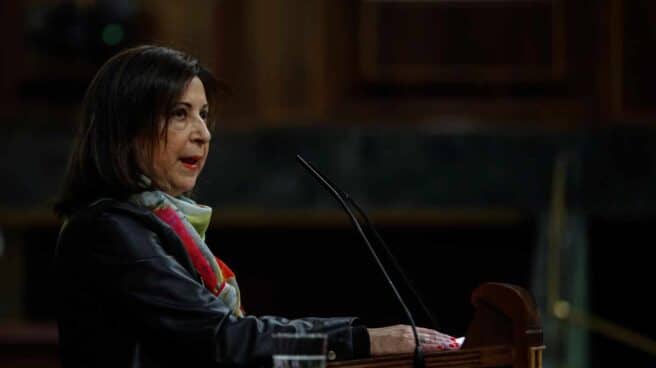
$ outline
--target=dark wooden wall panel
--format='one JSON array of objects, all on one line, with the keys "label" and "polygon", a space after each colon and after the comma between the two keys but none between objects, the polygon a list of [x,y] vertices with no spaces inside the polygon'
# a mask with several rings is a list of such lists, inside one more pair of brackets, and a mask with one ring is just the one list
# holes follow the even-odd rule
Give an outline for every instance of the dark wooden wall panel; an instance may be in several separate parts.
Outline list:
[{"label": "dark wooden wall panel", "polygon": [[531,1],[470,1],[464,2],[442,1],[420,2],[390,1],[363,1],[360,20],[361,37],[359,44],[363,78],[372,81],[404,83],[457,82],[511,82],[562,80],[565,65],[564,8],[561,0],[535,0]]},{"label": "dark wooden wall panel", "polygon": [[[323,124],[338,125],[367,124],[462,124],[479,126],[580,128],[601,127],[623,121],[652,123],[655,114],[654,44],[656,40],[654,1],[644,0],[467,0],[406,1],[382,0],[252,0],[230,1],[192,0],[190,6],[159,7],[154,0],[143,0],[132,17],[125,19],[126,42],[119,47],[145,42],[157,42],[187,49],[215,68],[216,74],[233,88],[230,103],[224,105],[222,126],[232,128]],[[84,89],[98,66],[114,49],[94,44],[79,57],[42,51],[43,46],[61,53],[67,51],[48,41],[43,45],[34,44],[31,16],[49,7],[39,2],[3,2],[1,28],[6,36],[1,57],[0,94],[7,105],[16,106],[1,112],[4,121],[19,121],[29,126],[43,124],[69,128]],[[93,23],[93,16],[79,9],[79,24]],[[57,41],[63,29],[55,27],[42,32]]]},{"label": "dark wooden wall panel", "polygon": [[649,116],[656,119],[656,3],[652,0],[635,0],[624,3],[623,19],[624,31],[622,75],[623,74],[622,88],[623,92],[622,97],[623,110],[626,114],[645,118]]}]

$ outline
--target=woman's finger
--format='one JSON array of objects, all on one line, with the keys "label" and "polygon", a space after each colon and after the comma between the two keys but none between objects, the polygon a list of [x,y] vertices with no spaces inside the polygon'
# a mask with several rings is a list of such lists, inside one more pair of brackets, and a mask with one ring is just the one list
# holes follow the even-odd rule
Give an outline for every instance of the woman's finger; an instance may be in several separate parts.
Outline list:
[{"label": "woman's finger", "polygon": [[440,334],[423,334],[419,336],[420,340],[420,342],[425,343],[444,343],[448,345],[457,341],[456,338],[448,335]]},{"label": "woman's finger", "polygon": [[459,345],[455,343],[451,344],[422,344],[421,347],[424,352],[435,351],[442,351],[455,350],[459,349]]}]

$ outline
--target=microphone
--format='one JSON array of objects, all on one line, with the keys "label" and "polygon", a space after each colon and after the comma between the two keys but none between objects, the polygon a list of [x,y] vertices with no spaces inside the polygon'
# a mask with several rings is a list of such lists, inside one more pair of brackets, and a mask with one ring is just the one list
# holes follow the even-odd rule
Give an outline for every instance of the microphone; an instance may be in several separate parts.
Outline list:
[{"label": "microphone", "polygon": [[[395,268],[402,278],[405,284],[410,290],[421,307],[430,320],[433,329],[438,330],[438,326],[437,319],[424,302],[418,291],[415,288],[413,282],[409,279],[401,266],[390,250],[386,243],[363,209],[358,205],[356,201],[345,192],[341,191],[342,196],[355,208],[365,223],[368,229],[375,235],[376,239],[383,249]],[[335,184],[326,179],[330,183],[334,186]]]},{"label": "microphone", "polygon": [[[353,206],[363,220],[368,229],[373,233],[378,242],[382,247],[395,269],[400,275],[404,283],[410,290],[428,318],[429,318],[432,328],[438,330],[438,324],[435,316],[426,305],[413,283],[406,274],[402,267],[398,262],[396,258],[390,250],[387,244],[377,230],[373,223],[369,218],[366,213],[352,197],[346,192],[342,190],[333,182],[308,162],[299,155],[297,157],[302,164],[312,172],[313,170],[330,186],[343,197],[342,198]],[[325,184],[324,187],[328,188]]]},{"label": "microphone", "polygon": [[[340,192],[336,189],[337,187],[329,183],[328,179],[321,174],[308,162],[299,155],[296,155],[298,161],[330,192],[333,197],[337,199],[341,206],[347,213],[351,221],[364,241],[377,264],[407,316],[411,325],[415,341],[415,348],[413,364],[414,368],[425,368],[425,361],[423,352],[421,348],[416,325],[413,316],[403,300],[396,287],[391,279],[368,238],[365,234],[357,218],[353,213]],[[350,196],[345,197],[350,198]]]}]

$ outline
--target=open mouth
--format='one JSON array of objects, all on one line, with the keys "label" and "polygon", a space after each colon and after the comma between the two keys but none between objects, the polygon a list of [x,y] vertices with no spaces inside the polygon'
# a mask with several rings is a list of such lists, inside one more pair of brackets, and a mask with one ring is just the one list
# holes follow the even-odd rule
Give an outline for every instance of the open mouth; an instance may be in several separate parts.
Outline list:
[{"label": "open mouth", "polygon": [[189,156],[191,157],[186,157],[180,158],[180,160],[185,167],[192,168],[197,168],[201,160],[201,156]]}]

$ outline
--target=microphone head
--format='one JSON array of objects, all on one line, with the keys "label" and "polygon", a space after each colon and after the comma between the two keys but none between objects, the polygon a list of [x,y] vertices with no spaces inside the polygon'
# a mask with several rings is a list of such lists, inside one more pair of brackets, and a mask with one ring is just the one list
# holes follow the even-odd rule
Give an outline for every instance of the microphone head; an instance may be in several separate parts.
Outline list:
[{"label": "microphone head", "polygon": [[299,162],[303,165],[307,167],[312,167],[312,165],[299,154],[297,154],[296,157]]},{"label": "microphone head", "polygon": [[299,153],[296,156],[297,159],[322,185],[332,192],[334,191],[339,196],[345,199],[350,200],[350,195],[346,192],[340,188],[326,176],[322,173],[308,161],[303,158]]}]

